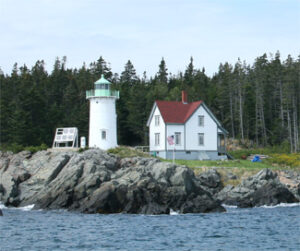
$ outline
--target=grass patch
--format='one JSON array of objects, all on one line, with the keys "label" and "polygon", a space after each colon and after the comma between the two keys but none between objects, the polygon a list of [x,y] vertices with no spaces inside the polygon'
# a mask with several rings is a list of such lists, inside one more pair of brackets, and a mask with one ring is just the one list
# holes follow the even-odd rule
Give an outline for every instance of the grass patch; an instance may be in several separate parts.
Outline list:
[{"label": "grass patch", "polygon": [[[239,184],[244,179],[255,174],[264,168],[269,168],[274,170],[279,167],[275,167],[265,162],[252,162],[248,160],[236,160],[216,161],[212,161],[206,160],[208,161],[192,160],[175,160],[175,164],[184,165],[192,169],[196,175],[198,175],[212,168],[217,168],[218,173],[221,175],[221,179],[224,186],[229,184],[235,186]],[[236,179],[227,178],[230,172],[231,176],[235,175]],[[164,160],[170,162],[172,160]]]},{"label": "grass patch", "polygon": [[48,146],[46,144],[42,144],[39,146],[27,146],[25,147],[21,145],[13,143],[13,144],[1,146],[0,149],[2,151],[10,151],[14,153],[17,153],[23,151],[29,151],[33,153],[37,152],[38,151],[47,150]]},{"label": "grass patch", "polygon": [[241,159],[242,157],[243,156],[247,156],[246,157],[252,154],[261,154],[265,155],[278,154],[289,154],[290,152],[290,148],[288,142],[285,142],[280,145],[270,146],[262,148],[246,148],[238,150],[230,151],[229,152],[233,157],[237,159]]},{"label": "grass patch", "polygon": [[268,159],[266,160],[272,164],[272,165],[277,164],[280,166],[286,166],[296,168],[300,168],[300,153],[293,153],[291,154],[272,154],[270,159]]},{"label": "grass patch", "polygon": [[[229,151],[229,154],[233,156],[236,159],[243,159],[243,157],[247,157],[251,155],[257,154],[266,155],[270,155],[275,153],[280,154],[283,152],[274,152],[272,149],[268,148],[254,148],[252,149],[246,149],[231,151]],[[283,153],[285,153],[284,151]]]},{"label": "grass patch", "polygon": [[151,157],[150,155],[146,153],[131,147],[125,146],[118,146],[120,147],[113,148],[108,150],[107,152],[118,156],[119,157],[123,158],[130,157]]},{"label": "grass patch", "polygon": [[[227,167],[234,168],[257,169],[270,168],[274,168],[270,164],[263,161],[264,162],[252,162],[248,160],[233,160],[217,161],[205,160],[207,161],[193,160],[175,160],[175,163],[181,165],[185,165],[189,167],[195,169],[193,168],[213,167],[218,167],[216,168],[224,167],[229,168]],[[170,162],[173,160],[165,160]]]},{"label": "grass patch", "polygon": [[[224,186],[229,185],[229,184],[235,186],[241,183],[242,180],[246,178],[254,175],[262,169],[267,168],[274,170],[290,170],[290,167],[286,165],[280,165],[276,163],[280,161],[272,158],[268,159],[265,159],[260,162],[252,162],[249,160],[238,160],[215,161],[185,160],[175,160],[175,163],[179,165],[184,165],[192,169],[196,175],[198,175],[212,168],[216,168],[221,177],[222,182]],[[278,154],[278,159],[279,157],[283,164],[287,162],[286,158],[282,158],[282,154]],[[297,157],[293,156],[293,159],[288,153],[287,158],[291,161],[297,161]],[[292,169],[295,170],[300,171],[300,166]],[[172,160],[162,160],[168,162],[172,162]],[[229,177],[236,176],[235,180]]]},{"label": "grass patch", "polygon": [[296,168],[300,168],[300,153],[287,153],[284,149],[281,151],[277,150],[279,149],[272,147],[274,148],[266,148],[248,149],[238,150],[229,152],[234,158],[240,160],[247,157],[252,154],[260,154],[267,155],[270,157],[262,161],[266,163],[267,163],[271,166],[287,167]]}]

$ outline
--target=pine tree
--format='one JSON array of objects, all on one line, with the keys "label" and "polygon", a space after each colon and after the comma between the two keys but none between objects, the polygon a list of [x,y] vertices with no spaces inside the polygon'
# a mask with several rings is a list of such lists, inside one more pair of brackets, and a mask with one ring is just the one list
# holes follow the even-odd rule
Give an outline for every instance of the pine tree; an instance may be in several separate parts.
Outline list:
[{"label": "pine tree", "polygon": [[192,58],[184,72],[180,72],[176,75],[169,74],[163,57],[160,63],[158,71],[154,78],[148,78],[145,73],[140,80],[137,75],[133,65],[129,60],[125,65],[124,70],[119,77],[116,73],[112,73],[109,65],[102,57],[88,66],[84,65],[78,69],[68,69],[66,65],[66,57],[56,59],[52,71],[48,74],[45,69],[45,64],[43,60],[39,60],[30,70],[25,65],[21,67],[15,64],[11,73],[5,76],[0,69],[0,146],[16,143],[24,146],[45,143],[50,146],[52,142],[55,128],[69,126],[78,126],[80,135],[88,136],[88,128],[89,110],[86,98],[86,90],[92,89],[96,80],[103,74],[112,82],[112,87],[120,91],[120,98],[117,102],[118,126],[118,143],[128,145],[148,145],[148,139],[146,123],[155,100],[181,100],[181,90],[187,90],[189,95],[189,101],[203,100],[230,133],[230,137],[253,140],[259,145],[288,145],[291,152],[299,151],[300,109],[300,57],[296,60],[289,56],[283,62],[280,58],[280,53],[278,52],[269,59],[265,54],[257,58],[252,66],[238,60],[233,68],[229,63],[221,64],[217,73],[211,79],[206,75],[204,69],[195,69]]},{"label": "pine tree", "polygon": [[111,80],[113,73],[112,75],[111,69],[108,63],[104,60],[102,56],[100,56],[100,57],[97,61],[90,64],[90,66],[91,72],[94,77],[94,81],[95,81],[100,78],[102,74],[103,74],[106,79]]},{"label": "pine tree", "polygon": [[166,64],[164,59],[163,57],[159,65],[159,70],[157,74],[157,78],[156,76],[158,82],[162,84],[167,84],[168,82],[168,69],[166,68]]},{"label": "pine tree", "polygon": [[235,85],[237,88],[237,95],[238,93],[237,101],[238,99],[239,122],[240,126],[239,127],[241,140],[244,142],[244,120],[243,116],[244,118],[243,110],[244,112],[243,106],[244,108],[244,78],[245,78],[242,65],[240,59],[238,59],[238,61],[235,65],[234,71],[235,79]]},{"label": "pine tree", "polygon": [[138,79],[136,72],[133,65],[130,60],[128,60],[120,77],[120,82],[117,87],[121,94],[119,99],[117,102],[117,106],[118,124],[117,122],[118,130],[118,138],[119,144],[130,145],[136,141],[134,133],[132,130],[131,125],[128,119],[130,112],[136,112],[133,110],[129,110],[128,105],[129,100],[130,96],[130,91],[133,86],[137,83]]},{"label": "pine tree", "polygon": [[190,62],[184,74],[184,80],[186,85],[188,86],[192,86],[194,78],[195,71],[193,63],[193,57],[191,57],[190,60]]}]

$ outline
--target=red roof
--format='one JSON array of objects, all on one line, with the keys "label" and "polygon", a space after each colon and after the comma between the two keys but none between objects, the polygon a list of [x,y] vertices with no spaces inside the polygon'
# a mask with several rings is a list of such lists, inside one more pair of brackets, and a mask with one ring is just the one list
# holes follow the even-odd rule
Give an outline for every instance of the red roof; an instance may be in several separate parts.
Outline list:
[{"label": "red roof", "polygon": [[180,101],[156,101],[156,103],[164,120],[165,123],[185,123],[194,112],[200,105],[203,101],[198,101],[190,103],[185,104]]}]

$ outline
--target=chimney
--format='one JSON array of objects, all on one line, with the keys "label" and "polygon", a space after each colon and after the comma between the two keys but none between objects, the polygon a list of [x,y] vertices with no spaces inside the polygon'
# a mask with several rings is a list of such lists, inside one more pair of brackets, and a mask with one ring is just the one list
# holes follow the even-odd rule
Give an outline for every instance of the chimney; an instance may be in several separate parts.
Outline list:
[{"label": "chimney", "polygon": [[187,104],[188,103],[188,99],[187,92],[183,90],[182,93],[182,102],[183,104]]}]

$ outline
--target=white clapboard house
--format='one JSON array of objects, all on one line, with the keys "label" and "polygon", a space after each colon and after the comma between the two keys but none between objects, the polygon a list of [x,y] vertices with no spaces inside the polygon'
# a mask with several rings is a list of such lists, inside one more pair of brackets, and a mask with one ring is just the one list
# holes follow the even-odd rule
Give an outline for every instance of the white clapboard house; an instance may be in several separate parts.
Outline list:
[{"label": "white clapboard house", "polygon": [[213,160],[222,159],[226,159],[225,139],[228,132],[223,128],[221,124],[205,104],[203,101],[199,101],[188,103],[187,94],[184,90],[182,93],[182,101],[155,101],[150,115],[147,124],[149,128],[149,139],[150,151],[152,154],[165,159],[172,159],[174,150],[176,160],[177,159],[195,159],[202,160],[209,159]]}]

